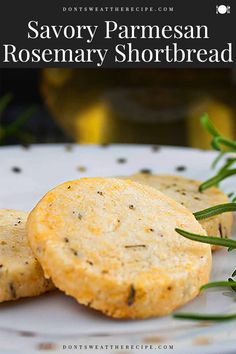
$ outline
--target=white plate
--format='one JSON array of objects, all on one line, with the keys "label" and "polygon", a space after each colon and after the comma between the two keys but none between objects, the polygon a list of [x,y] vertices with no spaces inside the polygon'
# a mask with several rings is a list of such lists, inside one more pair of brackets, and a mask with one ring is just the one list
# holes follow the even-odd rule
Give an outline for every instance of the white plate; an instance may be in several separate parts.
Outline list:
[{"label": "white plate", "polygon": [[[66,353],[124,353],[172,353],[176,354],[193,353],[218,353],[222,354],[235,353],[236,333],[236,321],[211,324],[188,321],[175,320],[170,317],[160,318],[138,321],[127,321],[113,320],[77,304],[73,299],[57,291],[43,296],[0,305],[0,353],[31,353],[36,350],[47,350],[51,353],[59,351]],[[209,166],[216,153],[184,148],[160,147],[133,145],[93,146],[37,145],[26,149],[19,147],[1,147],[0,152],[0,208],[8,208],[30,210],[35,204],[49,189],[62,182],[86,176],[107,176],[126,175],[148,169],[155,173],[177,174],[188,177],[203,180],[213,173]],[[220,291],[212,290],[204,293],[186,306],[180,311],[188,311],[208,313],[236,312],[236,302],[231,291],[224,290]],[[212,279],[225,279],[230,276],[235,267],[235,252],[228,253],[224,250],[215,254]],[[226,192],[235,191],[235,177],[222,184]],[[86,349],[86,345],[111,346],[98,350],[90,347]],[[187,170],[177,171],[178,166],[185,166]],[[111,345],[120,345],[118,350]],[[84,345],[82,350],[78,345]]]}]

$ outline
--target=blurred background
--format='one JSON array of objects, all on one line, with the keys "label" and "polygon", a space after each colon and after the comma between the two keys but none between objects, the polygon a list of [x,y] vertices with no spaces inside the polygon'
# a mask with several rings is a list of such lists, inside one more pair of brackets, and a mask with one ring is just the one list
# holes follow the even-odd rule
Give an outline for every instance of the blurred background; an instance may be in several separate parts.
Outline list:
[{"label": "blurred background", "polygon": [[222,133],[231,138],[235,138],[236,128],[236,72],[230,69],[79,69],[50,68],[46,69],[0,69],[0,145],[19,144],[26,146],[33,143],[55,143],[62,142],[67,143],[74,142],[88,144],[133,143],[177,145],[204,148],[209,148],[209,136],[202,131],[199,122],[199,118],[202,113],[207,112],[210,118]]}]

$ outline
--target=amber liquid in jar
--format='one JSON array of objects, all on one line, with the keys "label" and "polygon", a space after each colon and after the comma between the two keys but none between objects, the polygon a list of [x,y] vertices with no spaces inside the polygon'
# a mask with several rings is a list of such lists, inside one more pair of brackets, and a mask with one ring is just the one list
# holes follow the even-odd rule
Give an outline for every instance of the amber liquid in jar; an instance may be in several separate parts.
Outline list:
[{"label": "amber liquid in jar", "polygon": [[232,95],[232,87],[228,84],[230,75],[229,70],[169,69],[68,69],[61,68],[55,69],[47,68],[42,71],[41,82],[41,91],[46,104],[54,118],[71,140],[79,143],[90,144],[125,143],[180,145],[187,145],[204,148],[209,146],[209,138],[200,130],[199,117],[203,112],[209,111],[211,118],[227,136],[233,137],[234,133],[234,111],[229,102],[225,102],[220,92],[224,91],[224,96]]}]

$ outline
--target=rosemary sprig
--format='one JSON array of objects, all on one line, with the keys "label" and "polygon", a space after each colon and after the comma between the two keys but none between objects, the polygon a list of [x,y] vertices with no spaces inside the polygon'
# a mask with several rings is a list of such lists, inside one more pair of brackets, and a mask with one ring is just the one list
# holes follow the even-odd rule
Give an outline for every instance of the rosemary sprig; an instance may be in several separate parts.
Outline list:
[{"label": "rosemary sprig", "polygon": [[7,107],[9,103],[10,103],[12,99],[12,95],[9,93],[5,95],[0,98],[0,115],[2,114]]},{"label": "rosemary sprig", "polygon": [[[205,113],[201,119],[201,123],[203,127],[212,137],[211,145],[216,150],[221,152],[219,154],[213,162],[212,167],[215,168],[218,162],[225,156],[226,152],[236,152],[236,141],[228,139],[220,135],[220,134],[211,122]],[[227,247],[229,252],[236,249],[236,241],[234,240],[224,239],[216,237],[198,235],[176,228],[175,231],[181,235],[191,240],[209,244]],[[217,186],[221,181],[236,174],[236,169],[230,169],[232,165],[236,162],[236,158],[229,158],[215,176],[206,181],[200,185],[199,190],[201,192],[213,186]],[[207,314],[185,313],[177,313],[172,316],[177,319],[214,321],[223,321],[236,320],[236,313],[230,314]],[[194,213],[197,220],[199,220],[223,213],[225,212],[236,211],[236,203],[233,203],[236,198],[235,196],[230,203],[222,204]],[[231,278],[236,276],[236,268],[228,280],[229,281],[217,281],[206,284],[201,287],[200,290],[204,290],[217,287],[229,287],[236,292],[236,282]],[[231,193],[231,197],[233,197],[235,193]]]},{"label": "rosemary sprig", "polygon": [[192,233],[186,231],[178,228],[176,228],[175,231],[186,238],[191,240],[200,242],[213,245],[216,245],[233,249],[236,249],[236,241],[231,239],[227,239],[211,236],[207,236],[199,235]]},{"label": "rosemary sprig", "polygon": [[[223,239],[215,237],[210,237],[199,235],[194,234],[181,229],[176,228],[175,231],[181,235],[191,240],[209,244],[218,245],[226,247],[231,250],[236,249],[236,241],[233,240]],[[216,314],[216,315],[203,314],[187,313],[177,313],[172,316],[177,319],[201,320],[212,321],[221,321],[236,320],[236,314],[220,315]],[[231,278],[229,278],[228,281],[223,281],[213,282],[203,285],[199,290],[204,290],[209,288],[220,287],[231,287],[232,290],[236,291],[236,282]],[[236,276],[236,269],[232,274],[232,276]]]},{"label": "rosemary sprig", "polygon": [[206,314],[187,313],[176,313],[172,315],[174,316],[173,317],[177,319],[193,320],[197,320],[197,321],[201,320],[208,321],[223,321],[236,320],[236,313],[223,315],[217,314],[216,315]]},{"label": "rosemary sprig", "polygon": [[236,283],[232,278],[229,278],[228,281],[228,283],[234,282],[235,284],[234,284],[231,286],[230,286],[232,290],[236,292]]},{"label": "rosemary sprig", "polygon": [[217,157],[213,160],[211,167],[214,169],[216,168],[216,166],[221,159],[225,156],[225,152],[220,152],[222,153],[219,153]]},{"label": "rosemary sprig", "polygon": [[8,125],[5,129],[5,136],[13,135],[18,133],[19,130],[29,119],[36,111],[36,106],[31,106],[25,111],[12,123]]},{"label": "rosemary sprig", "polygon": [[232,277],[236,276],[236,268],[232,274]]},{"label": "rosemary sprig", "polygon": [[229,139],[227,139],[221,136],[217,136],[212,139],[212,143],[211,144],[214,149],[217,150],[221,151],[221,145],[225,146],[225,147],[229,148],[229,151],[235,151],[236,147],[236,142],[233,141]]},{"label": "rosemary sprig", "polygon": [[220,169],[218,173],[224,172],[225,171],[229,169],[229,167],[230,167],[236,162],[236,158],[229,158],[222,168]]},{"label": "rosemary sprig", "polygon": [[[201,118],[201,123],[203,127],[212,137],[211,146],[216,150],[221,152],[219,154],[213,162],[212,167],[215,168],[217,164],[221,159],[227,152],[236,152],[236,141],[228,139],[221,135],[217,130],[209,119],[207,114],[204,114]],[[216,175],[200,185],[199,190],[201,192],[213,186],[215,186],[223,180],[227,178],[236,174],[236,169],[230,169],[231,166],[236,162],[236,158],[232,158],[227,161],[224,165],[218,172]]]},{"label": "rosemary sprig", "polygon": [[200,119],[202,127],[209,133],[214,137],[216,137],[220,136],[220,134],[210,120],[209,121],[208,114],[206,113],[204,113],[202,117]]},{"label": "rosemary sprig", "polygon": [[193,214],[197,220],[201,220],[204,219],[220,214],[227,212],[232,212],[236,211],[236,203],[226,203],[224,204],[220,204],[203,210],[193,213]]},{"label": "rosemary sprig", "polygon": [[[35,112],[36,111],[36,107],[35,106],[31,106],[25,111],[16,119],[11,123],[5,126],[2,125],[0,120],[0,145],[2,145],[6,140],[9,136],[13,136],[17,138],[20,141],[24,143],[28,143],[33,140],[33,139],[32,135],[28,133],[23,131],[22,128],[24,125],[31,117]],[[0,118],[2,114],[12,100],[12,96],[11,94],[7,94],[1,98],[0,99]]]},{"label": "rosemary sprig", "polygon": [[220,182],[225,179],[236,174],[236,169],[231,169],[233,170],[226,170],[222,172],[220,172],[215,176],[211,178],[205,182],[200,185],[199,187],[199,191],[202,192],[207,189],[211,187],[215,186]]},{"label": "rosemary sprig", "polygon": [[231,280],[225,281],[217,281],[208,283],[204,285],[200,288],[200,292],[201,291],[212,288],[225,287],[230,287],[234,289],[232,290],[236,289],[236,283],[233,279],[229,278]]}]

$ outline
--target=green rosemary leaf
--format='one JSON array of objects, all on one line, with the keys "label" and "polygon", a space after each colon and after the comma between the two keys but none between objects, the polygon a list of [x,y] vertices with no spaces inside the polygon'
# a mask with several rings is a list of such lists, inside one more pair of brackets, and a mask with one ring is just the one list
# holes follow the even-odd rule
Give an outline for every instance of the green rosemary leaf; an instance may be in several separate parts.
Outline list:
[{"label": "green rosemary leaf", "polygon": [[218,138],[220,137],[216,136],[218,137],[214,137],[211,141],[211,146],[214,150],[221,151],[221,148],[218,142]]},{"label": "green rosemary leaf", "polygon": [[236,161],[236,158],[232,158],[228,159],[228,160],[223,167],[219,170],[218,174],[225,171],[229,169],[229,167],[233,165]]},{"label": "green rosemary leaf", "polygon": [[176,313],[172,315],[174,316],[173,317],[177,319],[197,320],[210,321],[223,321],[236,320],[236,313],[234,314],[229,314],[223,315],[217,314],[213,315],[209,314],[204,314],[186,313]]},{"label": "green rosemary leaf", "polygon": [[12,99],[12,95],[9,93],[0,98],[0,115],[3,112],[8,105]]},{"label": "green rosemary leaf", "polygon": [[231,283],[232,283],[231,289],[236,292],[236,280],[235,282],[232,278],[228,278],[228,282]]},{"label": "green rosemary leaf", "polygon": [[20,130],[18,131],[14,134],[14,135],[21,144],[23,144],[27,145],[35,143],[35,139],[34,135],[25,131],[21,130]]},{"label": "green rosemary leaf", "polygon": [[236,282],[232,279],[230,277],[228,281],[217,281],[208,283],[204,285],[200,288],[200,291],[212,288],[221,287],[228,287],[235,288],[232,290],[236,289]]},{"label": "green rosemary leaf", "polygon": [[236,276],[236,269],[235,269],[231,276],[233,277]]},{"label": "green rosemary leaf", "polygon": [[21,126],[25,124],[35,112],[37,107],[33,106],[29,108],[20,115],[19,118],[12,123],[6,127],[5,131],[5,135],[10,135],[18,133],[19,130]]},{"label": "green rosemary leaf", "polygon": [[234,250],[236,248],[232,247],[229,247],[228,250],[228,252],[230,252]]},{"label": "green rosemary leaf", "polygon": [[233,170],[227,170],[218,174],[215,176],[206,181],[199,186],[199,191],[202,192],[207,189],[211,187],[216,185],[223,180],[231,176],[236,174],[236,169],[231,169]]},{"label": "green rosemary leaf", "polygon": [[213,160],[211,167],[213,169],[215,169],[217,164],[218,164],[219,161],[223,158],[226,153],[227,152],[220,152],[217,157]]},{"label": "green rosemary leaf", "polygon": [[217,245],[229,248],[229,247],[235,249],[236,249],[236,241],[231,239],[227,239],[211,236],[205,236],[194,234],[178,228],[176,228],[175,231],[181,235],[191,240],[209,244],[213,245]]},{"label": "green rosemary leaf", "polygon": [[201,220],[207,218],[220,214],[227,212],[232,212],[236,211],[236,203],[226,203],[224,204],[220,204],[203,210],[193,213],[193,214],[197,220]]},{"label": "green rosemary leaf", "polygon": [[219,136],[215,136],[212,140],[211,144],[214,149],[217,150],[221,151],[221,145],[222,145],[230,149],[232,149],[232,151],[236,151],[236,142],[232,140],[224,138],[225,137]]},{"label": "green rosemary leaf", "polygon": [[207,113],[204,113],[202,117],[200,119],[202,127],[214,137],[220,136],[220,135],[212,123],[209,119]]}]

